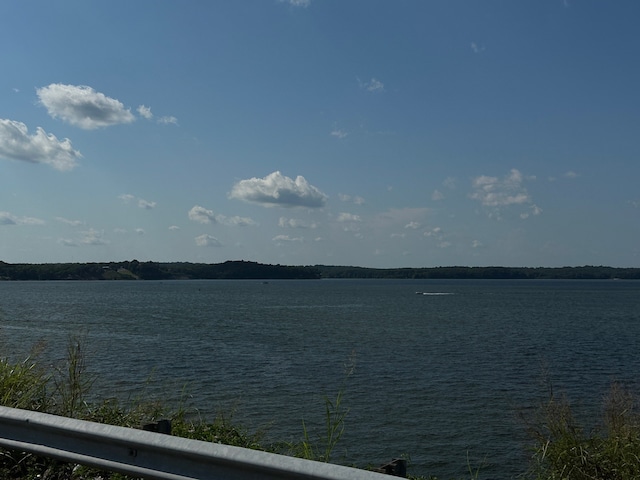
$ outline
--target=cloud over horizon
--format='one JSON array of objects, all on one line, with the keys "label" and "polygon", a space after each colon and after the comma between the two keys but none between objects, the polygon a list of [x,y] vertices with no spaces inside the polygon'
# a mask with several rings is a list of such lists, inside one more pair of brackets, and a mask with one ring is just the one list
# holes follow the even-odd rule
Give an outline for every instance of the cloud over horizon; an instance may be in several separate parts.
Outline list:
[{"label": "cloud over horizon", "polygon": [[[140,116],[148,120],[153,120],[155,116],[151,111],[151,108],[144,105],[140,105],[136,110]],[[157,119],[157,123],[165,125],[171,124],[176,125],[178,124],[177,118],[173,116],[162,116]]]},{"label": "cloud over horizon", "polygon": [[157,202],[153,201],[149,201],[135,196],[131,194],[122,194],[117,197],[127,204],[137,199],[137,206],[142,209],[149,210],[156,208]]},{"label": "cloud over horizon", "polygon": [[[527,190],[523,184],[525,178],[519,170],[512,169],[502,180],[501,178],[483,175],[476,177],[472,180],[472,185],[473,191],[469,196],[473,199],[478,201],[484,206],[492,209],[492,215],[496,214],[499,218],[499,211],[504,208],[515,205],[525,205],[533,203],[531,197]],[[540,214],[542,210],[534,205],[531,210],[534,215]],[[528,214],[522,213],[521,218],[527,218]]]},{"label": "cloud over horizon", "polygon": [[[88,86],[80,85],[51,84],[47,86],[37,89],[36,92],[41,104],[45,106],[51,118],[59,118],[68,123],[83,129],[90,130],[114,125],[130,123],[135,120],[135,116],[118,100],[108,97]],[[140,113],[144,116],[147,114],[151,115],[150,109],[144,107]]]},{"label": "cloud over horizon", "polygon": [[0,157],[12,160],[25,161],[31,163],[40,163],[47,164],[60,171],[72,170],[77,164],[77,160],[82,158],[82,154],[73,148],[70,140],[66,138],[62,141],[52,134],[48,134],[38,126],[35,134],[30,135],[27,126],[21,122],[4,119],[0,119]]},{"label": "cloud over horizon", "polygon": [[196,245],[200,247],[221,247],[222,243],[215,237],[211,235],[207,234],[203,234],[196,237],[195,238]]},{"label": "cloud over horizon", "polygon": [[210,210],[198,205],[196,205],[190,209],[188,213],[188,218],[193,221],[203,224],[217,223],[217,217],[215,213],[211,210]]},{"label": "cloud over horizon", "polygon": [[267,207],[277,206],[290,207],[320,208],[325,206],[328,198],[322,191],[307,182],[303,176],[297,176],[295,180],[283,175],[278,170],[262,178],[253,178],[239,181],[232,188],[229,198],[242,200],[248,202],[260,204]]},{"label": "cloud over horizon", "polygon": [[44,221],[36,218],[31,217],[17,216],[5,211],[0,211],[0,225],[43,225],[46,223]]},{"label": "cloud over horizon", "polygon": [[287,3],[292,6],[295,7],[300,7],[305,8],[311,5],[311,0],[278,0],[282,3]]},{"label": "cloud over horizon", "polygon": [[291,218],[281,217],[279,219],[278,226],[282,228],[286,228],[309,229],[316,229],[318,226],[318,224],[314,222],[309,223],[303,220]]}]

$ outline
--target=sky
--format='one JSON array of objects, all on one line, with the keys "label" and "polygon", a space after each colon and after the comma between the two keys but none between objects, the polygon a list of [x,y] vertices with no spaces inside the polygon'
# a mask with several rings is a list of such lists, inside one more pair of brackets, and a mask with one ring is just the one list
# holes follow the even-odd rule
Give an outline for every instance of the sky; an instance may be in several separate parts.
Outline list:
[{"label": "sky", "polygon": [[356,265],[366,267],[508,266],[541,267],[596,265],[640,268],[640,38],[637,27],[640,5],[636,0],[446,0],[108,0],[7,0],[0,3],[0,260],[11,263],[142,261],[218,263],[234,259],[286,265]]}]

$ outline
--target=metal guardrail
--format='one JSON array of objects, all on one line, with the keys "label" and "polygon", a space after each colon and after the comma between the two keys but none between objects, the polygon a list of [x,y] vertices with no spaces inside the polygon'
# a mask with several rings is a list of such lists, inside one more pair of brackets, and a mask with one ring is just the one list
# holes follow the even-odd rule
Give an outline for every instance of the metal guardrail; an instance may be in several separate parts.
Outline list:
[{"label": "metal guardrail", "polygon": [[29,452],[66,461],[144,478],[173,480],[214,479],[244,480],[253,479],[366,480],[389,480],[389,475],[342,466],[290,457],[237,447],[194,440],[140,430],[102,424],[35,412],[4,407],[0,407],[0,446],[10,449]]}]

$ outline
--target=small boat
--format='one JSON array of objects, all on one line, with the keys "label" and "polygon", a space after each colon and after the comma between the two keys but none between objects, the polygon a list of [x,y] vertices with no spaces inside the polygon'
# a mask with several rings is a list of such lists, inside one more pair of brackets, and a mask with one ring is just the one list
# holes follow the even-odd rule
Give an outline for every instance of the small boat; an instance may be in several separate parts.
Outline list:
[{"label": "small boat", "polygon": [[430,296],[440,296],[453,295],[453,292],[417,292],[415,293],[419,295]]}]

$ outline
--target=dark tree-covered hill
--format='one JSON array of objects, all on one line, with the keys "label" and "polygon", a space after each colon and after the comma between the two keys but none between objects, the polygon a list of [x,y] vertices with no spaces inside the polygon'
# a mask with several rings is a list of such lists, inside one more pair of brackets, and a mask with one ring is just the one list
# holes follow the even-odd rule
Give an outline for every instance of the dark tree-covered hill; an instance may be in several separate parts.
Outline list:
[{"label": "dark tree-covered hill", "polygon": [[602,266],[589,266],[552,268],[542,267],[474,267],[454,266],[423,268],[397,268],[383,269],[348,266],[294,266],[272,265],[246,261],[228,261],[223,263],[213,264],[178,262],[141,262],[134,260],[119,262],[97,263],[10,264],[0,261],[0,280],[152,280],[185,279],[309,279],[332,278],[443,279],[640,279],[640,268],[618,268]]},{"label": "dark tree-covered hill", "polygon": [[218,264],[142,262],[134,260],[130,261],[103,263],[62,263],[40,264],[11,264],[0,261],[0,280],[154,280],[177,279],[308,279],[320,277],[319,271],[313,267],[304,267],[260,264],[255,262],[239,261],[229,261]]}]

